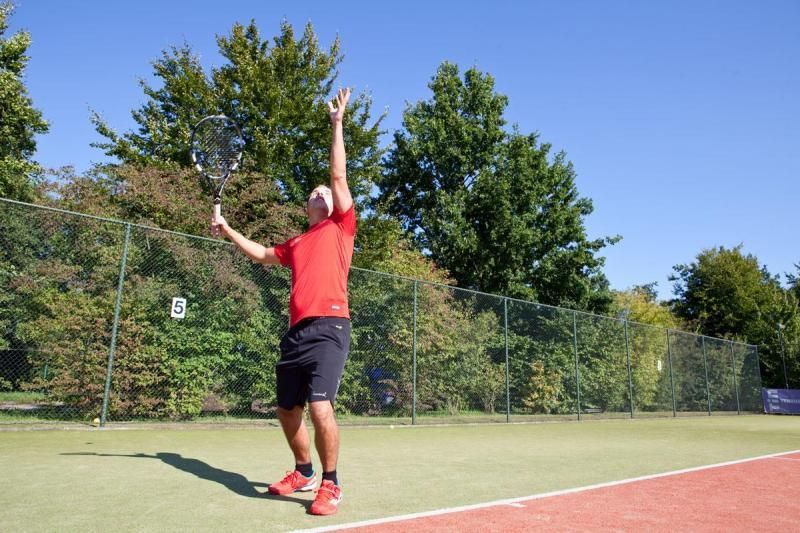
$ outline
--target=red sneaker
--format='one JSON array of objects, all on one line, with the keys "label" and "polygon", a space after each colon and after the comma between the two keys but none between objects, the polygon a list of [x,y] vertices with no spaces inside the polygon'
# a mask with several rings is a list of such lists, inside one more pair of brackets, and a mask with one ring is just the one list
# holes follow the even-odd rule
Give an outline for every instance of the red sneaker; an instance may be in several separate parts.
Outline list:
[{"label": "red sneaker", "polygon": [[316,482],[316,472],[309,477],[304,477],[299,471],[295,470],[290,472],[279,482],[270,485],[268,489],[269,493],[276,495],[287,495],[296,492],[303,492],[313,490]]},{"label": "red sneaker", "polygon": [[315,499],[310,508],[310,513],[316,515],[331,515],[337,513],[338,505],[342,500],[342,492],[339,486],[335,485],[331,480],[323,480],[317,492]]}]

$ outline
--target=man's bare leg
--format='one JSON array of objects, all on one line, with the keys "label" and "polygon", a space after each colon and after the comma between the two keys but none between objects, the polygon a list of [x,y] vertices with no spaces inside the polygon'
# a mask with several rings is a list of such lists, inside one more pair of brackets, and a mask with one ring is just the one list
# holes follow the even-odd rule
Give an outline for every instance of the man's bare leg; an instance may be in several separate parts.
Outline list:
[{"label": "man's bare leg", "polygon": [[323,472],[336,472],[339,448],[339,429],[335,418],[332,404],[328,401],[310,402],[310,411],[311,419],[315,429],[315,445],[321,461]]},{"label": "man's bare leg", "polygon": [[306,464],[311,462],[309,434],[303,419],[303,406],[296,406],[290,410],[278,407],[277,411],[279,420],[285,436],[295,458],[296,464]]}]

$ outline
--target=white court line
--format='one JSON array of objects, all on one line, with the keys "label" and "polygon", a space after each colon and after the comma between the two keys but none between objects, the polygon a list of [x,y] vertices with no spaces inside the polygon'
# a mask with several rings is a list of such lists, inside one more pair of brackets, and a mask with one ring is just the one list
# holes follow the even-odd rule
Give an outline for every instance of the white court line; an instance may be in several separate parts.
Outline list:
[{"label": "white court line", "polygon": [[522,502],[610,487],[637,482],[728,466],[772,458],[780,458],[785,455],[800,453],[800,449],[791,451],[783,452],[695,467],[597,484],[531,495],[476,504],[402,515],[348,523],[318,528],[299,530],[295,533],[314,533],[385,524],[389,523],[429,517],[480,509],[502,505],[513,505]]},{"label": "white court line", "polygon": [[786,461],[795,462],[800,462],[800,458],[782,457],[772,457],[769,459],[774,459]]}]

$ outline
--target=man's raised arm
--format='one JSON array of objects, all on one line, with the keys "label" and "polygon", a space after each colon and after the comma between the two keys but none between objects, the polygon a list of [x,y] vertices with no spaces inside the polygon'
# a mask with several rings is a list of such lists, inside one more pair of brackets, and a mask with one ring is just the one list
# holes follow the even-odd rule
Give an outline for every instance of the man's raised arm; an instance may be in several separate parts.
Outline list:
[{"label": "man's raised arm", "polygon": [[330,170],[331,182],[330,187],[332,192],[334,209],[341,213],[348,211],[353,204],[346,177],[346,155],[343,137],[343,120],[346,106],[352,91],[348,88],[338,91],[335,101],[335,107],[333,102],[328,102],[332,131],[332,138],[330,154]]}]

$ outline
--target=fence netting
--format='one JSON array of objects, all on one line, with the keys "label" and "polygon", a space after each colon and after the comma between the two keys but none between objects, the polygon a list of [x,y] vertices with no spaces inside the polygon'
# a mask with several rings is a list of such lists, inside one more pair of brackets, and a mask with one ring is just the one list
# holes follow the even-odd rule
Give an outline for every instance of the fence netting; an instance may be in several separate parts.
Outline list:
[{"label": "fence netting", "polygon": [[[275,371],[280,339],[287,328],[290,275],[286,269],[255,264],[228,243],[69,212],[4,201],[0,203],[0,399],[0,421],[87,420],[102,416],[104,421],[250,419],[276,418]],[[353,268],[349,280],[352,332],[351,349],[336,401],[337,414],[343,423],[388,423],[493,422],[600,417],[663,416],[761,411],[758,350],[753,346],[630,322],[623,317],[603,317]]]}]

